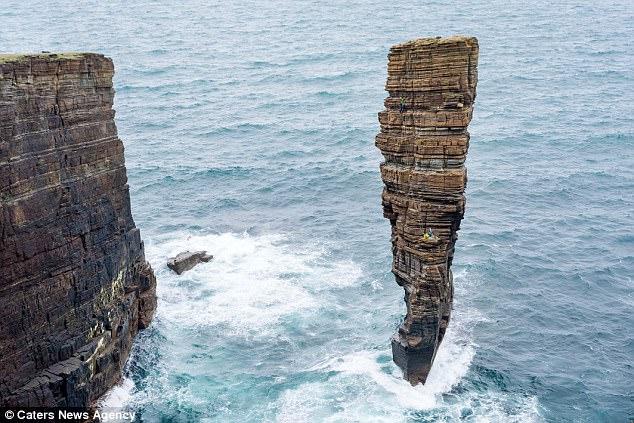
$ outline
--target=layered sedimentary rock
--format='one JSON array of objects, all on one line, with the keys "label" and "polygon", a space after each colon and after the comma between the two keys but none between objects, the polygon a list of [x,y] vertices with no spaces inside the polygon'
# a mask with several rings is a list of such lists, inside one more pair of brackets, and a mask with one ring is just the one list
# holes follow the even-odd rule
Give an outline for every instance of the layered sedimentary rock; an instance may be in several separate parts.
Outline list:
[{"label": "layered sedimentary rock", "polygon": [[187,251],[179,253],[178,255],[174,257],[169,259],[167,263],[168,268],[169,268],[179,275],[188,270],[190,270],[200,263],[204,263],[208,262],[213,259],[213,255],[208,254],[205,250],[193,252]]},{"label": "layered sedimentary rock", "polygon": [[143,244],[131,214],[123,147],[114,122],[112,77],[114,70],[112,60],[96,54],[44,54],[21,56],[0,55],[0,406],[88,406],[118,380],[136,334],[150,323],[156,304],[154,275],[144,256]]},{"label": "layered sedimentary rock", "polygon": [[465,162],[469,140],[467,128],[472,116],[472,108],[476,93],[478,49],[477,39],[468,37],[420,39],[397,45],[390,49],[386,90],[390,93],[385,102],[385,110],[379,113],[381,131],[376,138],[376,144],[386,160],[381,165],[381,173],[385,186],[382,196],[384,216],[389,219],[392,227],[393,269],[397,283],[405,289],[406,317],[392,340],[393,360],[403,370],[405,378],[413,384],[424,383],[426,379],[450,319],[453,291],[451,266],[457,234],[465,209],[464,191],[467,180]]}]

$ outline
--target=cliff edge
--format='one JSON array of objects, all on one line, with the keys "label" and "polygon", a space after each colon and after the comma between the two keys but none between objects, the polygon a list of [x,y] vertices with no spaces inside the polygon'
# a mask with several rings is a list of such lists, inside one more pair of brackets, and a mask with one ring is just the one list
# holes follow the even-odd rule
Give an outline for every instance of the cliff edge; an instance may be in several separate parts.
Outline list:
[{"label": "cliff edge", "polygon": [[123,147],[114,122],[112,77],[115,69],[111,60],[99,54],[66,53],[29,55],[0,55],[0,322],[0,406],[59,406],[88,407],[119,379],[135,335],[150,324],[156,305],[155,277],[149,264],[145,261],[143,244],[131,214]]},{"label": "cliff edge", "polygon": [[450,269],[454,253],[454,246],[465,208],[464,192],[467,180],[465,162],[469,140],[467,128],[472,116],[472,109],[476,94],[478,50],[477,38],[456,36],[455,37],[418,39],[391,47],[388,59],[388,74],[386,88],[389,94],[385,101],[385,110],[379,113],[381,131],[376,138],[376,144],[386,160],[381,165],[381,175],[385,185],[382,197],[384,216],[389,219],[392,227],[393,271],[398,284],[405,289],[406,318],[392,339],[393,360],[403,370],[405,378],[413,384],[425,382],[450,319],[453,291],[453,277]]}]

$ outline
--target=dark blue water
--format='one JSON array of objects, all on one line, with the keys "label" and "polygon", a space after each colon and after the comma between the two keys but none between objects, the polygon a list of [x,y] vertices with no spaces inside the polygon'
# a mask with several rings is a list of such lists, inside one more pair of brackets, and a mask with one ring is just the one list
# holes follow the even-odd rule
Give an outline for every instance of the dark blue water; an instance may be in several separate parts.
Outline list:
[{"label": "dark blue water", "polygon": [[[136,411],[142,421],[294,422],[569,421],[625,422],[634,417],[633,217],[634,201],[634,52],[634,4],[628,1],[572,2],[483,1],[467,2],[435,1],[239,2],[95,1],[3,0],[0,10],[0,51],[76,50],[101,52],[115,59],[117,125],[125,146],[134,217],[146,241],[148,256],[158,275],[159,307],[154,325],[139,338],[124,382],[107,400],[109,406],[121,405]],[[388,47],[418,36],[448,35],[456,32],[480,38],[480,76],[469,157],[468,204],[454,261],[456,299],[452,321],[426,386],[411,388],[391,362],[388,340],[403,315],[402,289],[392,281],[388,222],[381,217],[379,155],[373,144],[383,99]],[[205,248],[217,258],[178,278],[165,269],[166,257],[187,248]]]}]

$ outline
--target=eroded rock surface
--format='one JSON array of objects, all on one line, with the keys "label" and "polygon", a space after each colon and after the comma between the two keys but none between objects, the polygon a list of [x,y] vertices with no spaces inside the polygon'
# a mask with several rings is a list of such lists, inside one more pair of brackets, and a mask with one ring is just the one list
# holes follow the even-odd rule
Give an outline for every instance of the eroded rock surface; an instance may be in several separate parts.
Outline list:
[{"label": "eroded rock surface", "polygon": [[112,77],[114,70],[112,61],[102,55],[70,53],[23,56],[0,56],[0,406],[88,406],[118,380],[136,334],[150,323],[156,304],[154,273],[144,257],[144,247],[131,215],[123,146],[114,122]]},{"label": "eroded rock surface", "polygon": [[208,262],[214,257],[210,255],[205,251],[200,251],[194,252],[187,251],[179,253],[176,257],[170,258],[166,265],[172,270],[179,275],[186,271],[191,269],[200,263],[204,262]]},{"label": "eroded rock surface", "polygon": [[[413,384],[424,383],[426,379],[450,319],[453,291],[453,279],[450,267],[454,253],[454,246],[465,208],[464,192],[467,179],[465,162],[469,140],[467,128],[472,116],[472,108],[476,93],[478,50],[477,39],[469,37],[416,39],[392,47],[388,57],[388,76],[386,86],[389,95],[385,101],[385,110],[379,113],[381,131],[376,138],[376,144],[386,159],[381,166],[381,173],[385,186],[382,196],[384,215],[392,224],[393,268],[397,283],[405,289],[406,317],[392,340],[393,360],[403,370],[405,378]],[[434,236],[424,236],[429,229]]]}]

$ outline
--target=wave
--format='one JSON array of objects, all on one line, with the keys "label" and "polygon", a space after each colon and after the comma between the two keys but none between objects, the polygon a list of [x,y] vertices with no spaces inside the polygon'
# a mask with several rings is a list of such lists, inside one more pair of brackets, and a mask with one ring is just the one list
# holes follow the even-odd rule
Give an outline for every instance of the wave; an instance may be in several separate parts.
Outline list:
[{"label": "wave", "polygon": [[[313,421],[374,421],[378,422],[419,421],[454,421],[470,417],[479,422],[524,422],[541,421],[537,398],[495,390],[482,391],[468,386],[465,380],[470,371],[477,347],[472,338],[472,329],[476,324],[488,319],[476,309],[457,302],[455,314],[439,349],[433,366],[425,385],[412,386],[402,378],[402,372],[392,363],[390,350],[369,349],[329,358],[310,367],[306,372],[322,374],[322,381],[311,381],[283,392],[276,404],[278,422]],[[466,270],[461,270],[454,275],[459,290],[472,289],[475,282],[468,279]]]},{"label": "wave", "polygon": [[128,403],[132,395],[135,386],[134,383],[130,378],[124,377],[104,395],[97,401],[97,408],[103,411],[120,409]]},{"label": "wave", "polygon": [[[246,233],[198,234],[174,232],[157,238],[146,238],[146,256],[156,271],[159,303],[154,323],[137,339],[122,382],[110,390],[97,405],[102,410],[127,408],[163,418],[181,410],[191,417],[223,412],[222,404],[218,405],[191,384],[199,382],[208,387],[214,371],[189,368],[186,362],[209,363],[213,367],[215,354],[222,354],[223,347],[217,348],[218,341],[208,337],[221,335],[226,342],[237,341],[242,349],[258,344],[267,350],[273,344],[292,337],[289,332],[298,330],[283,319],[295,317],[310,322],[314,313],[331,305],[333,296],[341,289],[358,283],[363,274],[361,267],[353,261],[332,259],[329,248],[320,244],[297,244],[283,234],[251,235]],[[178,276],[165,266],[167,259],[181,251],[205,249],[214,255],[214,259]],[[236,366],[231,356],[216,359],[223,360],[226,367]],[[182,345],[184,337],[190,344]]]},{"label": "wave", "polygon": [[[192,419],[207,417],[221,421],[236,414],[228,397],[214,397],[215,378],[209,371],[220,371],[220,363],[229,368],[249,365],[231,382],[248,390],[249,382],[270,377],[275,367],[260,373],[258,365],[240,358],[235,362],[221,351],[235,342],[255,348],[263,361],[286,356],[283,347],[299,328],[292,322],[316,322],[338,304],[333,298],[344,288],[359,287],[364,273],[357,262],[333,259],[327,244],[295,244],[288,236],[280,234],[252,235],[246,233],[196,234],[179,232],[147,240],[147,256],[157,273],[159,305],[155,324],[140,339],[128,367],[127,378],[100,402],[101,409],[125,407],[154,417],[177,416],[183,412]],[[358,351],[333,348],[329,342],[299,359],[285,372],[268,381],[268,400],[249,412],[251,417],[261,420],[282,422],[313,421],[335,422],[344,421],[451,421],[468,418],[478,421],[528,422],[541,420],[536,397],[507,391],[492,384],[485,388],[472,381],[478,379],[478,366],[473,365],[477,349],[473,336],[473,328],[488,318],[463,299],[483,281],[469,275],[468,269],[458,269],[454,275],[457,296],[454,315],[425,385],[412,387],[393,363],[386,339],[378,348],[374,341],[358,339]],[[168,257],[187,249],[205,249],[216,256],[211,262],[201,264],[180,276],[173,274],[164,264]],[[220,341],[207,339],[210,334],[222,334],[223,338],[239,340],[221,347],[213,346]],[[178,344],[189,336],[202,337],[184,349]],[[159,355],[155,364],[145,358],[150,350]],[[198,363],[205,368],[189,368],[188,362]],[[139,371],[132,370],[136,362],[142,363]],[[207,328],[223,328],[209,332]]]},{"label": "wave", "polygon": [[433,368],[425,385],[413,387],[403,379],[399,371],[391,361],[390,351],[362,351],[331,360],[320,367],[314,367],[313,371],[335,373],[323,381],[305,383],[296,388],[285,391],[280,397],[275,406],[278,411],[276,418],[279,423],[302,421],[381,421],[389,422],[410,421],[457,421],[470,417],[479,422],[537,422],[542,421],[539,411],[539,405],[536,397],[489,390],[482,392],[462,388],[458,389],[469,370],[475,351],[473,345],[460,345],[447,339],[440,348]]},{"label": "wave", "polygon": [[[160,302],[159,318],[168,321],[170,325],[193,327],[215,325],[222,325],[228,329],[227,335],[237,334],[263,337],[277,331],[280,320],[286,316],[307,310],[315,310],[326,305],[319,294],[322,290],[343,288],[356,282],[362,275],[361,269],[354,261],[330,260],[325,249],[317,245],[292,245],[286,236],[277,234],[257,236],[229,233],[214,235],[191,235],[183,233],[166,240],[148,243],[147,256],[156,271],[159,282],[158,294]],[[174,275],[164,264],[168,258],[186,250],[205,250],[214,255],[212,262],[202,264],[180,276]]]}]

